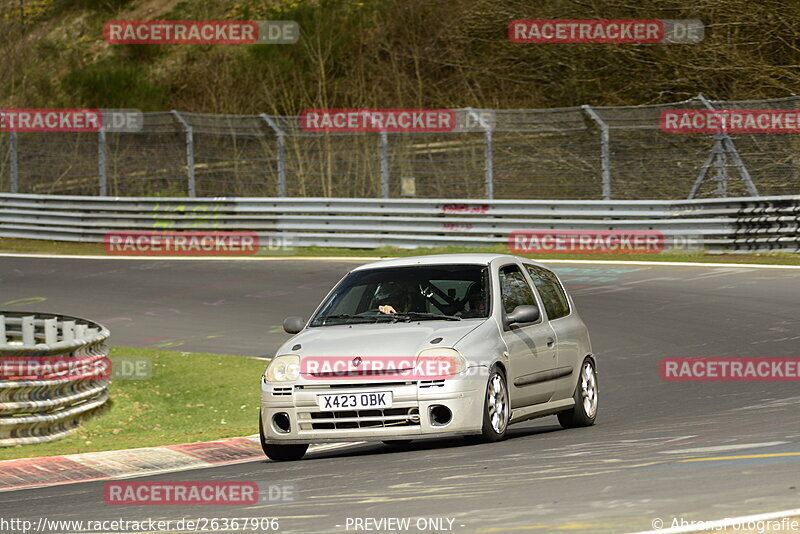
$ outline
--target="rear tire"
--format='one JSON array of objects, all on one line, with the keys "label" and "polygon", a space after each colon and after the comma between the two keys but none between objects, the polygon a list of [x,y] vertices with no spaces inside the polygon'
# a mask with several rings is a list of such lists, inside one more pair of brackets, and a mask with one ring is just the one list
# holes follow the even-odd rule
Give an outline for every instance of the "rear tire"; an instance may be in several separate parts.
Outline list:
[{"label": "rear tire", "polygon": [[564,428],[573,428],[590,426],[594,424],[596,419],[598,406],[598,386],[596,373],[593,360],[587,357],[582,363],[579,377],[573,397],[575,401],[575,405],[569,410],[557,414],[559,422]]},{"label": "rear tire", "polygon": [[485,442],[495,442],[505,439],[507,429],[510,416],[510,407],[508,389],[505,375],[501,369],[496,365],[491,368],[487,385],[483,413],[483,424],[480,439]]},{"label": "rear tire", "polygon": [[309,446],[308,444],[299,445],[295,444],[270,444],[266,443],[263,427],[263,422],[260,411],[259,416],[259,431],[261,447],[266,456],[273,461],[296,461],[301,459],[305,454]]}]

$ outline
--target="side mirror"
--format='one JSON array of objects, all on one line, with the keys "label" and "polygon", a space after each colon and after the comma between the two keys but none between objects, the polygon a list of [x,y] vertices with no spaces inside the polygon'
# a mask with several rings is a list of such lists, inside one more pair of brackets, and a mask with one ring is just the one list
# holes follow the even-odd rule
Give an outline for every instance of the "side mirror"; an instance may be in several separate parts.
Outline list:
[{"label": "side mirror", "polygon": [[511,313],[507,314],[506,324],[509,325],[520,323],[530,323],[539,320],[540,316],[540,311],[537,305],[519,305]]},{"label": "side mirror", "polygon": [[283,328],[286,333],[292,334],[296,334],[303,330],[306,323],[306,321],[303,317],[295,316],[290,316],[285,319],[283,323]]}]

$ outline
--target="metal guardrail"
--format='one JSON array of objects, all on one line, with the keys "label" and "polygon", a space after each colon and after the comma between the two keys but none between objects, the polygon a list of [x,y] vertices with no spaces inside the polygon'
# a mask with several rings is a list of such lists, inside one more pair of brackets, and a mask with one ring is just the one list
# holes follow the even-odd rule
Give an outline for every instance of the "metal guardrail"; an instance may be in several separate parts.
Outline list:
[{"label": "metal guardrail", "polygon": [[456,245],[471,246],[507,244],[510,232],[532,230],[657,230],[668,236],[696,236],[708,250],[753,252],[772,251],[800,252],[800,196],[734,198],[666,201],[578,201],[439,199],[240,198],[210,198],[204,199],[135,197],[131,198],[12,194],[0,194],[0,237],[28,238],[80,242],[101,242],[108,231],[252,231],[258,234],[262,242],[281,242],[295,246],[370,248],[385,246],[408,248]]},{"label": "metal guardrail", "polygon": [[[92,373],[79,377],[75,375],[39,375],[32,380],[24,375],[16,379],[9,379],[9,370],[4,368],[0,384],[0,447],[4,447],[52,441],[63,438],[76,430],[83,421],[104,411],[109,398],[107,369],[104,365],[90,366]],[[51,360],[41,360],[45,357],[59,357],[65,363],[72,359],[90,364],[106,360],[109,352],[106,341],[110,333],[105,327],[93,322],[69,316],[24,312],[0,312],[0,364],[8,366],[10,360],[47,364],[53,365]]]}]

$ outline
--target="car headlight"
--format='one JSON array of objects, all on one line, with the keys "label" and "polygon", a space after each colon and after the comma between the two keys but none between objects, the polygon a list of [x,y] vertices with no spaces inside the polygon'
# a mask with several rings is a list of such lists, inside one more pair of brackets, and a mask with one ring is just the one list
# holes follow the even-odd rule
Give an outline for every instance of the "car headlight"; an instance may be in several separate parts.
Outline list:
[{"label": "car headlight", "polygon": [[450,348],[430,348],[421,351],[417,357],[417,367],[420,374],[434,378],[448,376],[453,376],[465,372],[467,368],[467,360],[457,350]]},{"label": "car headlight", "polygon": [[268,382],[288,382],[298,380],[300,372],[300,359],[298,355],[282,355],[273,358],[265,370],[265,377]]}]

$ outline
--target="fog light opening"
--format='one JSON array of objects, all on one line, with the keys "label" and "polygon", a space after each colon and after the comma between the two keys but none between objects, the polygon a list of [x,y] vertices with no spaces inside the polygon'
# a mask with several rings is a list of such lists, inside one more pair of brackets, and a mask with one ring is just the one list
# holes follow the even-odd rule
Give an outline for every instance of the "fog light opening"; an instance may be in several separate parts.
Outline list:
[{"label": "fog light opening", "polygon": [[291,429],[290,419],[287,413],[283,412],[278,413],[274,414],[272,420],[273,426],[277,432],[282,433],[289,433]]},{"label": "fog light opening", "polygon": [[447,407],[442,405],[435,405],[430,407],[430,418],[432,426],[442,426],[446,425],[450,422],[452,418],[452,414],[451,410]]}]

